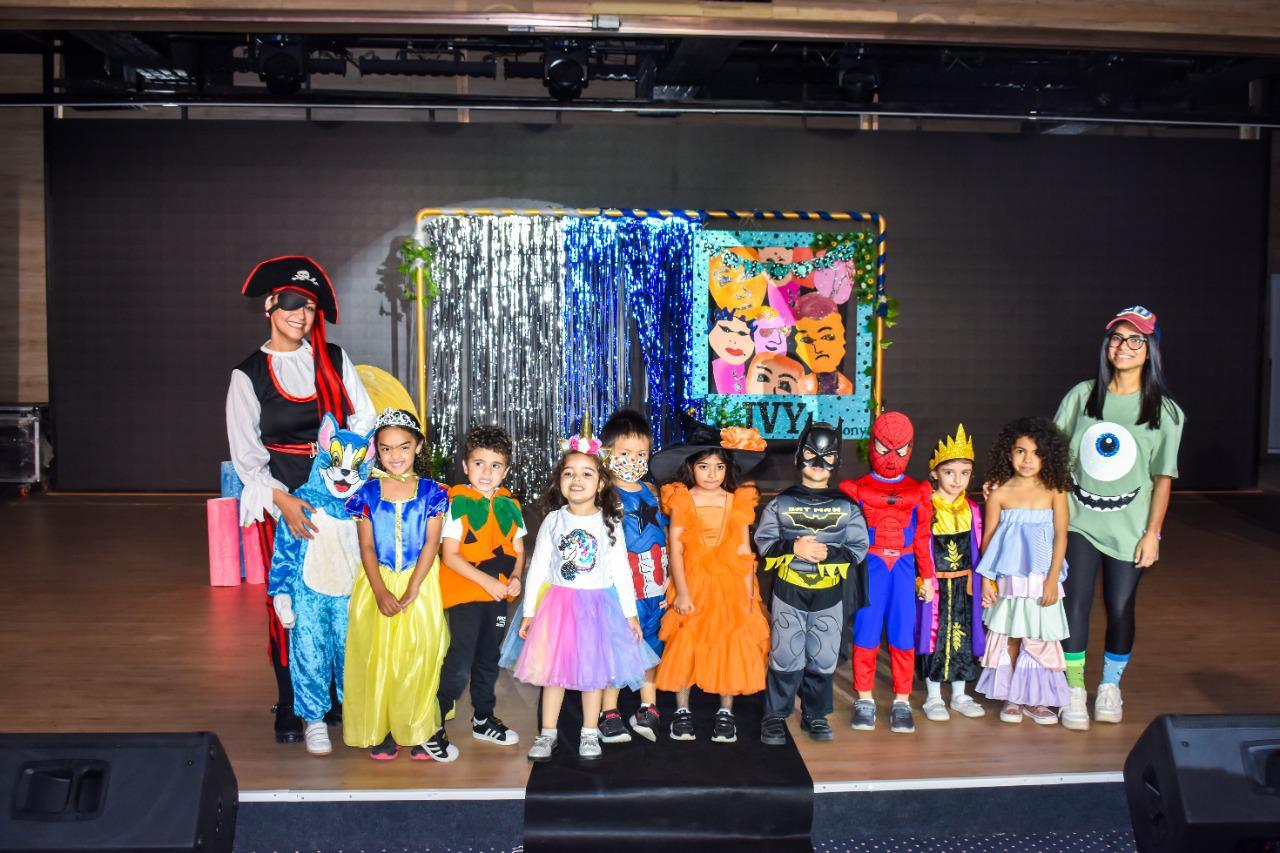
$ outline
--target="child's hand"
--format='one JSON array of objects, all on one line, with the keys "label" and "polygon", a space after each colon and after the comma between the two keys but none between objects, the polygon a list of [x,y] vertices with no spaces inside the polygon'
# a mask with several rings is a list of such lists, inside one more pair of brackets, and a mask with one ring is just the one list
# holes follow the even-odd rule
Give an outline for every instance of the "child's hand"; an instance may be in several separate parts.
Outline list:
[{"label": "child's hand", "polygon": [[925,578],[919,586],[919,597],[926,603],[932,603],[935,594],[934,585],[934,580]]},{"label": "child's hand", "polygon": [[627,621],[637,642],[643,641],[643,633],[637,617],[629,617]]},{"label": "child's hand", "polygon": [[1056,604],[1059,600],[1059,584],[1058,577],[1051,573],[1044,582],[1040,604],[1044,607],[1048,607]]},{"label": "child's hand", "polygon": [[518,634],[521,639],[527,639],[527,634],[533,617],[523,617],[518,632]]},{"label": "child's hand", "polygon": [[383,587],[374,591],[375,598],[380,612],[385,616],[390,617],[395,615],[400,611],[402,606],[400,600],[387,589]]},{"label": "child's hand", "polygon": [[997,586],[994,580],[983,578],[982,587],[982,601],[983,607],[990,607],[994,605],[997,597]]},{"label": "child's hand", "polygon": [[793,553],[802,560],[816,564],[825,559],[827,555],[827,547],[811,535],[798,537],[793,546]]},{"label": "child's hand", "polygon": [[691,596],[687,594],[677,594],[673,606],[677,614],[684,615],[689,615],[693,613],[695,609]]},{"label": "child's hand", "polygon": [[400,606],[402,610],[408,607],[417,597],[420,590],[420,586],[411,584],[405,591],[399,599]]},{"label": "child's hand", "polygon": [[506,597],[508,590],[508,584],[504,583],[496,578],[490,577],[486,577],[482,584],[484,591],[495,601],[501,600]]},{"label": "child's hand", "polygon": [[513,577],[508,580],[507,587],[507,596],[514,598],[519,596],[522,590],[522,585],[520,577]]}]

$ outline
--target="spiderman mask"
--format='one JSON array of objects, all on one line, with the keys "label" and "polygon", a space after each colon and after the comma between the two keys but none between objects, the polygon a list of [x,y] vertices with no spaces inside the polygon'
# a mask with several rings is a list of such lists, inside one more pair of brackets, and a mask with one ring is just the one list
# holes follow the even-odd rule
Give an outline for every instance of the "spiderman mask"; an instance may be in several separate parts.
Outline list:
[{"label": "spiderman mask", "polygon": [[898,412],[885,412],[878,417],[872,425],[868,450],[871,469],[877,476],[887,480],[894,480],[904,475],[911,455],[914,434],[913,425],[907,416]]}]

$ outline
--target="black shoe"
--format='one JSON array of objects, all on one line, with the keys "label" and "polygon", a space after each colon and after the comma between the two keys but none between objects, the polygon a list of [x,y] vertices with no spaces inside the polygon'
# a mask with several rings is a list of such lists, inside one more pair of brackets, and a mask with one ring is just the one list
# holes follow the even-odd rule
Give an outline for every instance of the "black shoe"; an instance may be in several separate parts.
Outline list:
[{"label": "black shoe", "polygon": [[376,760],[391,760],[397,757],[400,749],[390,734],[380,744],[369,749],[370,757]]},{"label": "black shoe", "polygon": [[484,720],[478,720],[473,716],[471,721],[473,737],[477,739],[501,745],[515,745],[519,739],[518,734],[507,726],[498,718],[490,713]]},{"label": "black shoe", "polygon": [[785,719],[781,717],[767,717],[762,720],[761,731],[761,742],[766,745],[775,746],[785,745],[787,741],[787,733]]},{"label": "black shoe", "polygon": [[831,741],[835,738],[826,717],[809,720],[802,718],[800,724],[801,729],[806,731],[811,739],[815,741]]},{"label": "black shoe", "polygon": [[601,714],[599,719],[598,726],[601,741],[605,743],[627,743],[631,741],[631,737],[620,714],[615,708]]},{"label": "black shoe", "polygon": [[282,711],[281,706],[275,705],[272,710],[275,717],[274,727],[275,739],[277,743],[300,743],[303,739],[303,721],[291,711]]},{"label": "black shoe", "polygon": [[673,716],[670,728],[670,737],[675,740],[686,741],[696,740],[693,718],[691,712],[687,709],[681,709],[676,711]]},{"label": "black shoe", "polygon": [[734,743],[737,739],[736,724],[733,713],[725,708],[716,712],[713,722],[711,742],[722,743]]},{"label": "black shoe", "polygon": [[909,703],[901,701],[894,701],[891,707],[890,714],[890,731],[898,733],[911,733],[915,731],[914,719]]},{"label": "black shoe", "polygon": [[639,709],[630,719],[630,726],[636,733],[652,742],[656,742],[660,721],[660,716],[655,706],[648,705],[642,705]]},{"label": "black shoe", "polygon": [[857,730],[869,731],[875,729],[876,717],[876,707],[873,700],[867,699],[859,699],[854,703],[851,728]]},{"label": "black shoe", "polygon": [[323,720],[328,726],[341,726],[343,722],[342,708],[338,706],[334,706],[324,715]]}]

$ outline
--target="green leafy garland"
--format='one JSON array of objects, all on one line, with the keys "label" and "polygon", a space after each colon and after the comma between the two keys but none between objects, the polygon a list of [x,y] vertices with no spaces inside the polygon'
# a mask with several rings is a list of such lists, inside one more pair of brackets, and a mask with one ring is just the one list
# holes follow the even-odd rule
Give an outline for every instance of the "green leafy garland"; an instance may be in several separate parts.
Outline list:
[{"label": "green leafy garland", "polygon": [[439,289],[433,273],[433,267],[437,249],[433,246],[420,245],[412,238],[405,238],[398,251],[401,261],[397,268],[398,272],[405,277],[405,286],[404,295],[407,300],[417,299],[416,282],[412,272],[419,267],[423,270],[423,302],[426,306],[439,296]]},{"label": "green leafy garland", "polygon": [[[836,253],[848,260],[850,254],[856,265],[857,272],[854,282],[856,300],[871,305],[872,309],[865,328],[869,334],[874,334],[876,318],[879,309],[883,306],[884,325],[886,330],[896,325],[900,316],[899,300],[885,295],[877,301],[876,286],[876,258],[875,235],[869,231],[839,233],[816,233],[810,246],[814,252],[827,251],[826,258]],[[886,337],[880,340],[880,350],[887,350],[894,343]],[[872,375],[872,366],[868,365],[864,370],[865,375]]]}]

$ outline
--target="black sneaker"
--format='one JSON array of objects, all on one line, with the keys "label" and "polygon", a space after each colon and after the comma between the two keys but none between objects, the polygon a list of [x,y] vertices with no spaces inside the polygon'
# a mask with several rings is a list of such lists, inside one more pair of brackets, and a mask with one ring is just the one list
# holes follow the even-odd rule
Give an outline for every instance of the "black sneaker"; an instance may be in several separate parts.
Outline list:
[{"label": "black sneaker", "polygon": [[605,743],[627,743],[631,741],[631,737],[620,714],[615,708],[601,714],[599,719],[598,726],[601,741]]},{"label": "black sneaker", "polygon": [[834,739],[834,735],[828,722],[825,717],[807,720],[802,717],[800,724],[801,729],[807,732],[812,741],[830,741]]},{"label": "black sneaker", "polygon": [[483,720],[477,720],[473,715],[472,722],[472,733],[474,738],[500,745],[515,745],[519,739],[518,733],[508,727],[498,718],[492,714]]},{"label": "black sneaker", "polygon": [[274,723],[274,730],[276,743],[297,743],[303,741],[303,721],[290,710],[282,711],[280,704],[271,708],[275,718]]},{"label": "black sneaker", "polygon": [[693,718],[691,712],[687,709],[681,709],[676,711],[673,716],[670,728],[670,737],[675,740],[686,741],[696,740]]},{"label": "black sneaker", "polygon": [[851,726],[853,730],[869,731],[875,729],[876,717],[876,707],[873,700],[867,699],[858,699],[854,705]]},{"label": "black sneaker", "polygon": [[412,748],[410,754],[411,760],[432,760],[443,763],[448,763],[457,759],[460,753],[459,749],[450,743],[445,731],[442,727],[427,741]]},{"label": "black sneaker", "polygon": [[370,749],[370,757],[375,760],[390,760],[396,758],[399,752],[399,748],[391,735],[388,735],[381,744],[375,746]]},{"label": "black sneaker", "polygon": [[761,742],[766,745],[775,746],[785,745],[787,741],[787,731],[784,717],[764,717],[761,727]]},{"label": "black sneaker", "polygon": [[647,705],[641,705],[638,711],[631,717],[629,722],[631,727],[636,733],[652,742],[656,742],[660,721],[660,716],[655,706]]},{"label": "black sneaker", "polygon": [[890,714],[890,731],[898,733],[913,733],[915,729],[913,716],[909,703],[901,701],[894,701],[891,707]]},{"label": "black sneaker", "polygon": [[737,741],[736,724],[733,713],[726,709],[720,709],[714,716],[711,741],[718,743],[733,743]]}]

